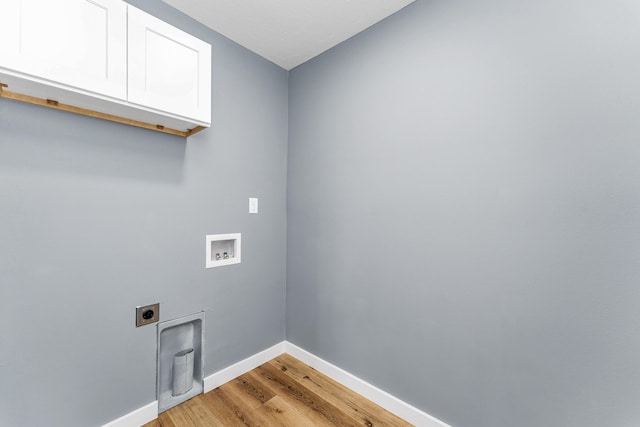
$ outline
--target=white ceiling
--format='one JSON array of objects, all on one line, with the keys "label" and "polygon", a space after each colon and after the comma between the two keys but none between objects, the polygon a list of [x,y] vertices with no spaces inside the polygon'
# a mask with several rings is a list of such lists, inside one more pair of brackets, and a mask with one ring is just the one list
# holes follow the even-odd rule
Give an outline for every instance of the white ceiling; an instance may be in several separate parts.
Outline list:
[{"label": "white ceiling", "polygon": [[413,2],[415,0],[162,0],[170,5],[225,36],[273,62],[285,69],[290,70],[367,28]]}]

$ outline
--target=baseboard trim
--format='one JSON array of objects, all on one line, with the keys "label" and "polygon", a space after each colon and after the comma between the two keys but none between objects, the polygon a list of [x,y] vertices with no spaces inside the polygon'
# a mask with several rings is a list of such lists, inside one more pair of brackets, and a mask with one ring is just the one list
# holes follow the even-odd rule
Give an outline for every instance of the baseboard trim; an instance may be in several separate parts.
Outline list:
[{"label": "baseboard trim", "polygon": [[279,343],[271,347],[219,371],[209,376],[204,379],[204,392],[206,393],[250,371],[276,357],[284,353],[286,340]]},{"label": "baseboard trim", "polygon": [[119,418],[104,425],[103,427],[139,427],[157,418],[158,416],[158,402],[154,401]]},{"label": "baseboard trim", "polygon": [[[295,345],[287,341],[283,341],[275,345],[213,374],[204,379],[204,393],[208,392],[248,372],[282,354],[287,353],[379,405],[390,412],[417,426],[424,427],[452,427],[447,424],[399,399],[369,383]],[[153,420],[158,417],[158,402],[154,401],[103,426],[104,427],[138,427]]]},{"label": "baseboard trim", "polygon": [[358,393],[392,413],[409,422],[417,426],[424,427],[452,427],[442,421],[399,399],[369,383],[332,364],[289,342],[285,342],[285,352],[354,391]]}]

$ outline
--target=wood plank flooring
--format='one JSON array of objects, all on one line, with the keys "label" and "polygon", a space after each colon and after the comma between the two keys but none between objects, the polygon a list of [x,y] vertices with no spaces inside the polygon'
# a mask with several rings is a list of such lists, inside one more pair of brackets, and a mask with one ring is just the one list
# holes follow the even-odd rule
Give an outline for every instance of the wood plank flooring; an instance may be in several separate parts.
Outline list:
[{"label": "wood plank flooring", "polygon": [[330,427],[334,426],[355,427],[378,427],[382,426],[407,427],[412,425],[287,354],[283,354],[251,371],[205,394],[199,395],[161,414],[158,419],[144,425],[143,427],[279,427]]}]

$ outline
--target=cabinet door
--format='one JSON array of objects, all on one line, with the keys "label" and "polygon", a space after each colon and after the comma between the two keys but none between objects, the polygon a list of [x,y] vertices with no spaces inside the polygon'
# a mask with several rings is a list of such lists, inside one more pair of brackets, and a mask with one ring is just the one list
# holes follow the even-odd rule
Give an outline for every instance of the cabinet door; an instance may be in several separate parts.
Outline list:
[{"label": "cabinet door", "polygon": [[124,100],[126,95],[126,3],[116,0],[2,0],[3,20],[0,30],[0,68],[49,81]]},{"label": "cabinet door", "polygon": [[129,6],[128,19],[129,38],[128,53],[128,102],[140,105],[198,121],[208,125],[211,121],[211,46],[204,42],[136,8]]}]

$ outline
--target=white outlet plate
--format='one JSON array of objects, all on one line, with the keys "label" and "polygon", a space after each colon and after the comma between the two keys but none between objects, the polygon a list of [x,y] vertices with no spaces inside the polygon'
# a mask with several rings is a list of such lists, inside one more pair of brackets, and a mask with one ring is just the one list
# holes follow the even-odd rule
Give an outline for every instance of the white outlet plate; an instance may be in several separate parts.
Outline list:
[{"label": "white outlet plate", "polygon": [[258,212],[258,198],[249,198],[249,213],[252,214],[257,214]]}]

